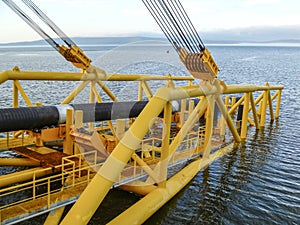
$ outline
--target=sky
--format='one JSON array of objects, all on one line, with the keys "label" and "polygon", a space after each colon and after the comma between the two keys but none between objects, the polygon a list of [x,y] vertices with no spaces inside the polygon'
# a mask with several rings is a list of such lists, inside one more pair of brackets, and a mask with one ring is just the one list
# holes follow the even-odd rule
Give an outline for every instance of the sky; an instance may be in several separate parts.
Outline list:
[{"label": "sky", "polygon": [[[129,36],[138,34],[161,33],[160,29],[143,4],[142,0],[31,0],[70,37]],[[180,0],[196,29],[201,32],[224,30],[239,28],[260,27],[270,27],[300,25],[300,15],[299,11],[300,5],[300,0]],[[29,41],[41,39],[39,35],[20,18],[4,3],[0,0],[0,43],[16,42],[21,41]],[[18,5],[23,6],[20,0],[14,0]],[[34,21],[40,21],[33,16]]]}]

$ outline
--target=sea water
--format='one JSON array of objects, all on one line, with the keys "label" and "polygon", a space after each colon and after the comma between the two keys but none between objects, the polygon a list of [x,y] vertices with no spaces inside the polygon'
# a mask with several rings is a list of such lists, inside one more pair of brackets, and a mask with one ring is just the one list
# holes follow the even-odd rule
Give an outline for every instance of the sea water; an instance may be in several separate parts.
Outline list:
[{"label": "sea water", "polygon": [[[178,194],[149,219],[145,224],[274,224],[300,224],[300,104],[300,48],[296,46],[221,46],[208,46],[220,69],[219,78],[229,84],[249,84],[264,85],[266,81],[271,85],[284,85],[281,104],[280,119],[267,124],[264,130],[256,132],[255,128],[249,129],[246,143],[241,145],[234,151],[215,162],[205,169],[199,172],[195,178]],[[174,75],[185,76],[189,74],[181,64],[171,46],[161,43],[140,43],[132,45],[121,46],[84,46],[86,54],[93,59],[93,64],[102,68],[111,73],[128,73],[164,75],[170,73]],[[0,71],[9,70],[16,66],[23,70],[48,71],[63,71],[72,72],[77,71],[71,64],[67,62],[56,52],[46,47],[21,47],[17,48],[1,47],[0,52]],[[33,103],[42,101],[44,105],[59,104],[79,82],[51,81],[21,81],[21,84]],[[133,203],[138,200],[138,196],[113,189],[91,219],[90,224],[104,224]],[[120,100],[136,100],[137,82],[106,82]],[[8,81],[0,85],[0,107],[10,107],[12,103],[12,82]],[[22,223],[23,224],[43,224],[45,215]],[[89,94],[86,89],[73,102],[86,102]],[[162,83],[157,81],[150,84],[154,89]],[[21,99],[20,105],[26,105]]]}]

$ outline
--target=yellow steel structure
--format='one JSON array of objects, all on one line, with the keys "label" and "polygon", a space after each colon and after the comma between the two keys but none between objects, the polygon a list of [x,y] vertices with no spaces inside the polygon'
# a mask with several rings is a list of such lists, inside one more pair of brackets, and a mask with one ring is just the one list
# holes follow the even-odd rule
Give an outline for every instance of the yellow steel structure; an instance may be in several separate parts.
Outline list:
[{"label": "yellow steel structure", "polygon": [[[199,85],[193,85],[191,77],[156,76],[131,74],[112,74],[105,77],[93,76],[89,74],[74,73],[72,78],[69,73],[45,72],[24,72],[15,69],[14,71],[7,71],[0,73],[0,81],[13,80],[13,106],[18,108],[18,92],[23,97],[28,106],[33,105],[23,89],[19,80],[34,80],[39,73],[39,80],[54,80],[83,81],[80,85],[65,98],[62,103],[69,103],[90,83],[90,102],[97,101],[101,103],[102,99],[96,88],[96,84],[103,89],[112,101],[118,101],[118,99],[102,80],[139,82],[138,99],[141,100],[144,92],[150,100],[139,116],[128,124],[128,130],[123,135],[120,130],[117,135],[113,121],[109,121],[107,128],[96,129],[110,129],[112,136],[106,136],[105,143],[115,140],[117,145],[113,147],[113,151],[99,164],[95,162],[87,165],[83,162],[84,158],[80,157],[78,161],[70,160],[66,158],[62,160],[62,166],[56,166],[54,170],[62,173],[46,178],[48,189],[46,204],[49,210],[54,210],[52,199],[60,200],[56,196],[62,189],[51,190],[51,180],[57,177],[69,177],[69,188],[80,191],[81,195],[60,224],[87,224],[112,186],[117,184],[123,188],[146,196],[113,220],[110,224],[118,224],[121,220],[123,224],[141,224],[187,184],[202,168],[233,149],[233,144],[212,153],[212,138],[214,131],[213,120],[215,102],[227,126],[222,131],[224,136],[227,128],[236,144],[246,138],[250,119],[249,112],[252,111],[254,123],[257,130],[264,126],[266,117],[266,109],[273,111],[272,101],[277,99],[275,115],[271,120],[279,116],[280,99],[283,86],[271,86],[267,84],[262,86],[250,85],[227,85],[217,80],[213,82],[203,82]],[[48,131],[37,135],[27,131],[21,131],[0,139],[0,149],[8,149],[13,139],[24,138],[33,138],[33,143],[43,145],[44,140],[63,139],[63,152],[73,157],[79,153],[81,141],[73,136],[82,125],[82,112],[68,109],[66,113],[66,124],[54,129],[57,134],[49,138],[52,133]],[[53,168],[42,169],[38,167],[31,170],[0,176],[2,187],[18,182],[29,182],[28,185],[35,190],[35,186],[44,179],[38,177],[53,173]],[[162,110],[164,110],[162,136],[160,140],[161,147],[157,148],[154,141],[150,146],[141,144],[145,140],[150,127],[154,124]],[[175,159],[190,158],[193,154],[197,159],[170,179],[167,179],[168,169]],[[188,139],[193,127],[203,115],[206,119],[203,135],[197,134],[198,145],[191,148],[192,152],[186,151],[194,138]],[[243,116],[241,124],[241,134],[237,130],[231,117],[242,103],[244,105]],[[152,80],[165,80],[166,84],[154,94],[147,83]],[[181,115],[172,112],[172,101],[182,101]],[[58,221],[61,215],[62,210],[51,213],[46,223]],[[224,102],[221,96],[231,94],[244,93],[243,97],[236,102],[234,97],[226,97]],[[186,112],[186,99],[199,98],[199,103],[194,107],[190,100]],[[177,123],[178,131],[175,136],[171,137],[171,126],[173,122]],[[190,83],[186,86],[176,86],[173,82],[177,80],[185,80]],[[139,174],[144,174],[148,176],[146,183],[138,180]],[[43,204],[34,197],[26,200],[35,204]],[[26,146],[29,142],[22,141],[14,146]],[[13,205],[6,208],[0,209],[1,213],[8,212]],[[256,100],[253,96],[253,92],[262,92]],[[144,145],[142,155],[138,155],[136,151]],[[177,152],[185,142],[187,143],[185,150]],[[257,114],[256,108],[261,102],[262,107]],[[91,139],[93,147],[99,145],[99,141],[95,142]],[[0,193],[5,193],[11,189],[3,188]],[[66,200],[72,197],[63,191]],[[85,180],[84,186],[77,186],[77,182],[83,182]],[[18,161],[12,162],[8,165],[19,165]],[[131,161],[134,170],[127,168]],[[155,151],[161,155],[156,160]],[[2,159],[3,164],[7,165],[6,159]],[[272,96],[271,91],[277,91]],[[132,174],[128,177],[128,171]],[[13,204],[24,204],[19,202]],[[67,167],[71,169],[65,171]]]},{"label": "yellow steel structure", "polygon": [[[246,140],[249,126],[255,125],[256,130],[264,128],[269,110],[271,122],[279,117],[281,97],[283,86],[272,86],[267,83],[261,86],[255,85],[227,85],[216,77],[219,69],[210,53],[199,39],[203,46],[189,45],[191,49],[200,47],[200,51],[190,52],[174,43],[180,59],[193,76],[189,77],[168,75],[158,76],[139,74],[109,74],[91,64],[91,60],[45,15],[35,6],[33,11],[47,24],[52,27],[68,46],[58,45],[53,38],[45,40],[82,72],[60,72],[22,71],[18,67],[0,72],[0,85],[8,80],[12,81],[12,107],[18,108],[20,95],[28,107],[41,106],[43,103],[33,103],[22,87],[21,81],[25,80],[70,81],[80,81],[79,85],[64,97],[60,104],[70,104],[82,90],[89,86],[89,98],[85,101],[92,104],[102,102],[103,98],[97,88],[101,89],[113,103],[120,100],[109,88],[107,83],[120,81],[137,82],[138,91],[136,101],[143,101],[144,94],[149,101],[136,118],[115,119],[83,123],[84,114],[81,110],[76,111],[66,106],[64,123],[37,130],[8,131],[0,134],[0,150],[12,150],[26,157],[21,159],[0,158],[0,166],[18,166],[22,165],[33,166],[33,168],[0,176],[0,198],[8,202],[0,208],[0,223],[20,222],[28,217],[32,217],[42,212],[50,212],[45,224],[58,224],[60,220],[62,225],[80,225],[87,224],[111,188],[116,187],[143,195],[141,199],[114,219],[108,224],[142,224],[193,179],[200,170],[237,147],[239,143]],[[175,164],[190,163],[170,178],[167,177]],[[238,108],[243,108],[239,130],[233,119]],[[151,89],[150,83],[155,80],[163,81],[156,92]],[[65,205],[76,202],[62,220]],[[215,124],[215,108],[219,109],[221,115]],[[17,6],[12,9],[26,21],[26,15],[18,12]],[[201,84],[194,84],[195,77],[202,79]],[[187,85],[177,86],[177,81],[185,81]],[[25,196],[13,202],[12,196],[21,196]],[[237,102],[235,94],[244,94]],[[29,8],[34,6],[31,1],[26,1]],[[257,98],[252,95],[256,92],[260,92]],[[12,6],[12,1],[5,1],[8,5]],[[181,27],[173,27],[175,32]],[[46,190],[40,193],[41,186]],[[272,105],[276,105],[275,113]],[[167,36],[173,36],[168,31]]]}]

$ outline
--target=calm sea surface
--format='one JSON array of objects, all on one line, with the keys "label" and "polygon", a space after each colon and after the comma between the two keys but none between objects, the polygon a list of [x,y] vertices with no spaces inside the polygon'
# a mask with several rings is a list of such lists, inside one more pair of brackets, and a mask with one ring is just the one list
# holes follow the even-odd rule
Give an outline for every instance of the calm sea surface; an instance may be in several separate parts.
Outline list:
[{"label": "calm sea surface", "polygon": [[[282,97],[280,118],[272,123],[267,123],[264,131],[256,132],[254,128],[249,130],[247,142],[228,155],[217,161],[201,172],[177,195],[148,220],[145,224],[288,224],[300,224],[300,87],[300,47],[208,46],[220,68],[219,78],[229,84],[256,84],[263,85],[266,81],[273,85],[281,84],[285,86]],[[93,60],[93,64],[105,69],[112,73],[140,73],[164,75],[169,72],[174,75],[186,75],[187,73],[177,58],[171,47],[158,43],[140,43],[133,46],[123,46],[111,50],[112,46],[85,46],[86,52]],[[17,65],[22,70],[51,71],[74,71],[76,70],[57,53],[48,48],[42,47],[34,48],[0,48],[0,71],[11,69]],[[58,104],[79,82],[51,82],[21,81],[22,86],[33,102],[42,102],[46,105]],[[89,224],[104,224],[121,211],[137,200],[137,196],[122,191],[112,190],[95,214]],[[136,99],[137,83],[116,82],[108,84],[114,91],[120,100]],[[0,107],[11,107],[11,91],[12,83],[9,81],[0,85]],[[21,224],[43,224],[44,215]],[[74,102],[86,102],[88,91],[84,91]],[[161,82],[153,82],[151,86],[156,87]]]}]

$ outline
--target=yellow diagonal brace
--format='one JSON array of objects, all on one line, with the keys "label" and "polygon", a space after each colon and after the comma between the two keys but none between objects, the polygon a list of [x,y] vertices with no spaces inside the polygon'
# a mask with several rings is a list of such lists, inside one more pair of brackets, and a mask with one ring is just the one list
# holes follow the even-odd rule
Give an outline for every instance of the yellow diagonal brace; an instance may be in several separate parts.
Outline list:
[{"label": "yellow diagonal brace", "polygon": [[14,87],[15,85],[17,89],[20,93],[24,100],[26,104],[26,105],[31,107],[32,105],[31,101],[30,100],[26,94],[24,90],[18,80],[14,80]]},{"label": "yellow diagonal brace", "polygon": [[235,113],[234,112],[239,105],[244,101],[244,96],[238,100],[239,101],[235,103],[230,109],[228,113],[229,114]]},{"label": "yellow diagonal brace", "polygon": [[110,98],[112,101],[118,101],[117,97],[113,94],[111,90],[102,82],[104,81],[97,81],[97,83],[102,89]]},{"label": "yellow diagonal brace", "polygon": [[62,104],[67,104],[71,102],[82,90],[86,87],[89,82],[90,81],[83,81],[80,85],[71,92],[61,103]]},{"label": "yellow diagonal brace", "polygon": [[236,142],[241,142],[241,139],[237,131],[236,127],[235,127],[231,118],[229,112],[227,112],[226,108],[220,96],[218,96],[217,95],[216,100],[217,105],[221,112],[227,123],[227,125],[233,136]]}]

